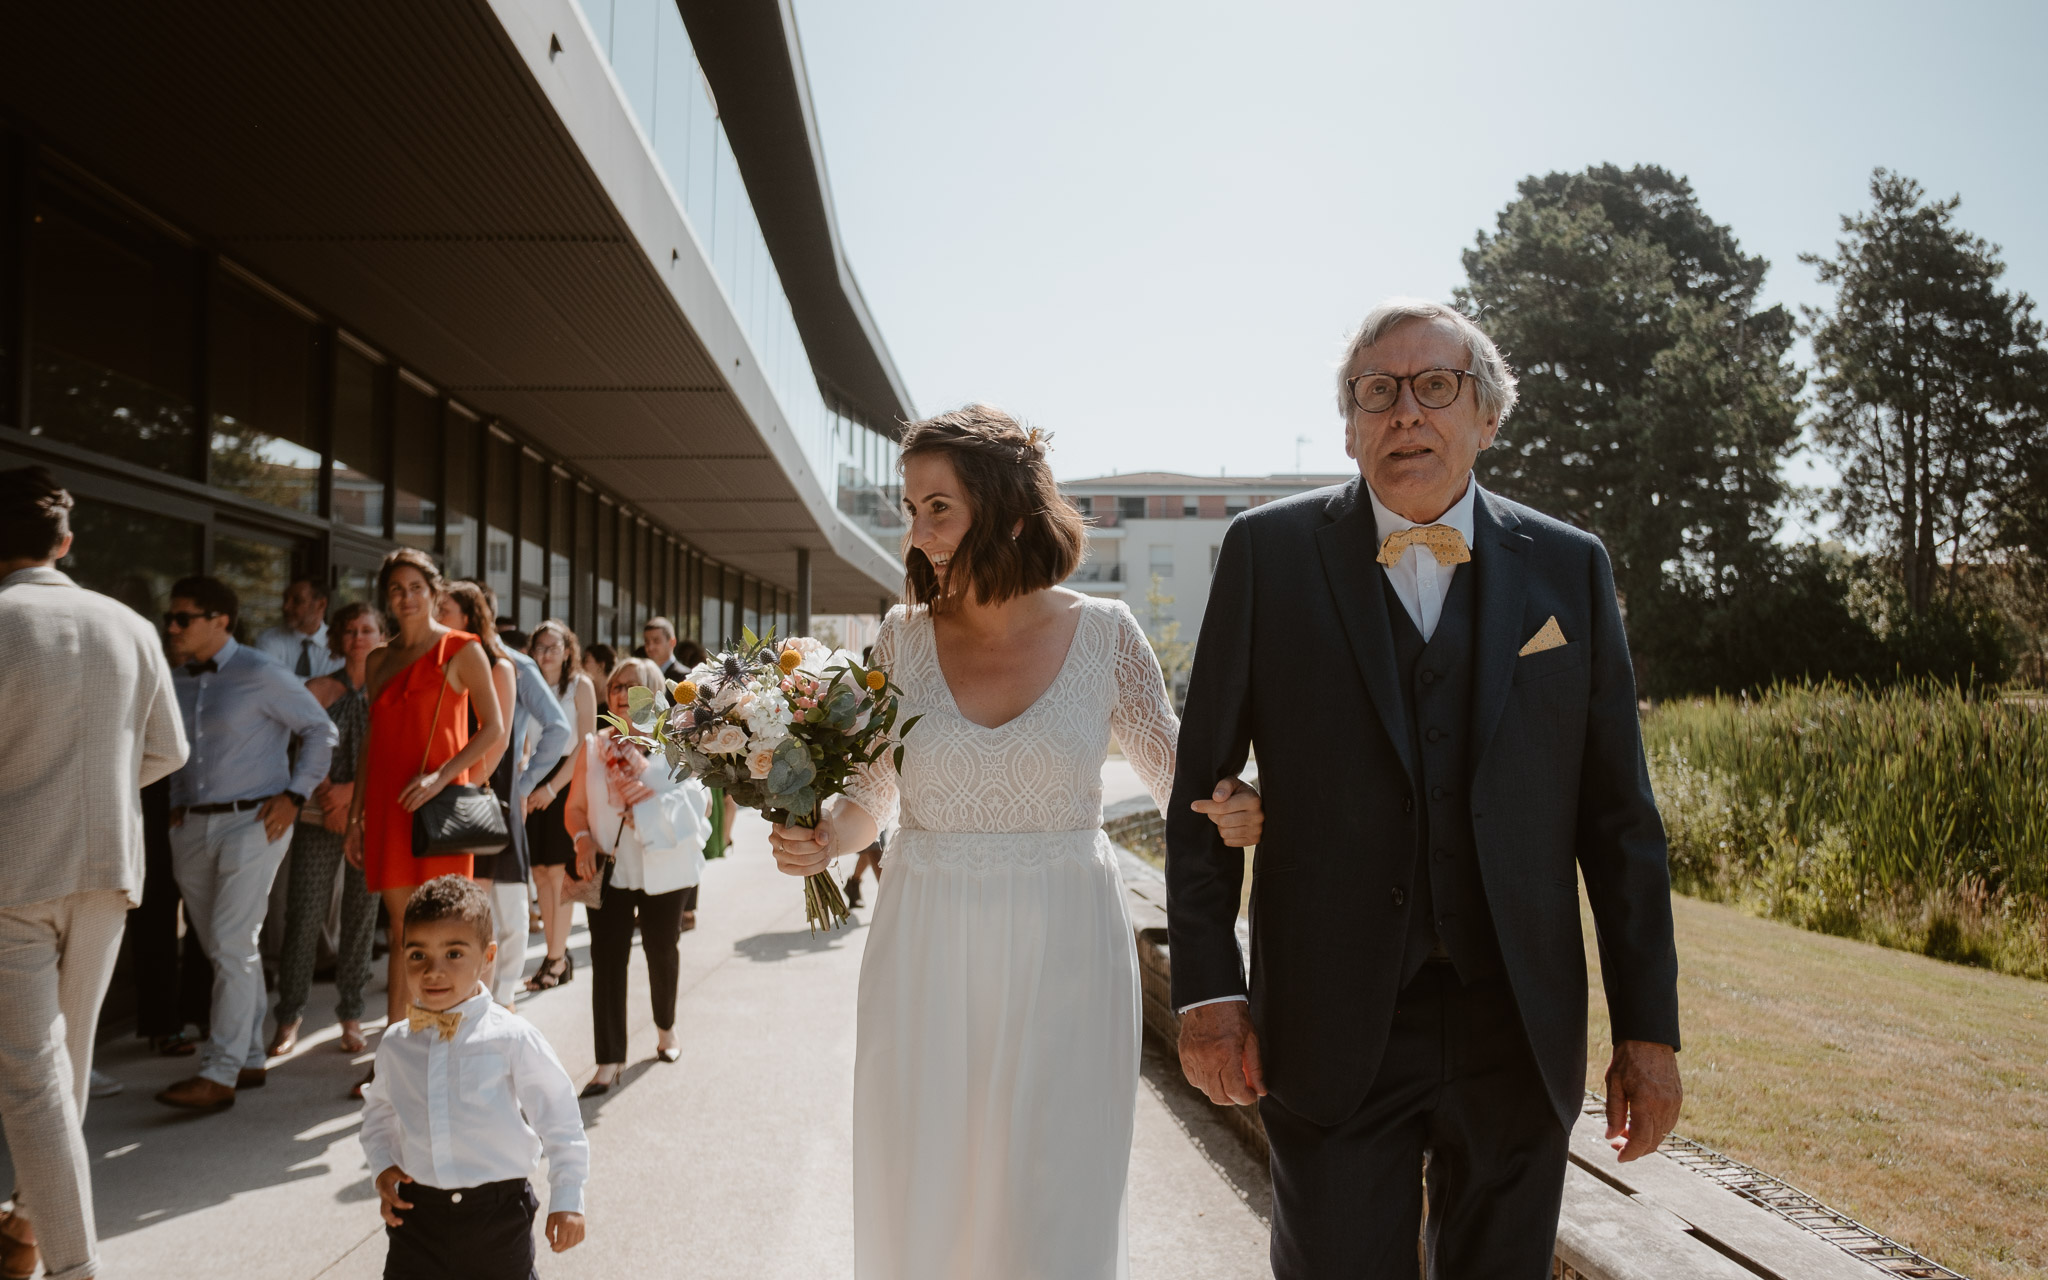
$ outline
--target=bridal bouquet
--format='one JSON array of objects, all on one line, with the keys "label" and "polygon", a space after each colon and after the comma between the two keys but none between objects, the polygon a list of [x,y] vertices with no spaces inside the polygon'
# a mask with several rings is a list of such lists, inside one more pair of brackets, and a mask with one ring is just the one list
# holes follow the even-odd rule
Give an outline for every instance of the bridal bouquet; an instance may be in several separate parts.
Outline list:
[{"label": "bridal bouquet", "polygon": [[[676,778],[694,777],[776,823],[815,828],[825,799],[843,793],[856,770],[875,761],[892,742],[901,692],[880,670],[864,668],[853,656],[806,637],[777,641],[744,630],[740,646],[714,656],[671,687],[672,704],[664,709],[652,689],[630,688],[628,719],[605,715],[624,740],[663,753]],[[805,878],[806,916],[812,929],[837,927],[849,914],[841,891],[827,871]],[[894,735],[899,741],[920,718],[912,715]],[[894,746],[894,763],[900,767],[903,747]]]}]

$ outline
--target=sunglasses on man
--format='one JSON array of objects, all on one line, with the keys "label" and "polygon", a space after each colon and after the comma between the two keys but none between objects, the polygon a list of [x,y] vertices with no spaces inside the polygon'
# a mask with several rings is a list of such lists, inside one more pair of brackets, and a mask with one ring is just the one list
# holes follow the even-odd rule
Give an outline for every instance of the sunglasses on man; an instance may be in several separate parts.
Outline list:
[{"label": "sunglasses on man", "polygon": [[224,616],[220,611],[167,611],[161,617],[166,628],[181,630],[192,625],[195,621]]}]

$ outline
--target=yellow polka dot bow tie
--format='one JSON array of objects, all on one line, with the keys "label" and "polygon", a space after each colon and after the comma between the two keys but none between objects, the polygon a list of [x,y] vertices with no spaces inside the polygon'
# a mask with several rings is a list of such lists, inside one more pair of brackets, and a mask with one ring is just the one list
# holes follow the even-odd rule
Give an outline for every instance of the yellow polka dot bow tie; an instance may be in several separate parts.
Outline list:
[{"label": "yellow polka dot bow tie", "polygon": [[1396,532],[1385,539],[1377,557],[1377,562],[1390,567],[1398,563],[1409,547],[1418,545],[1428,550],[1439,565],[1452,565],[1470,562],[1471,555],[1464,538],[1457,529],[1440,523]]},{"label": "yellow polka dot bow tie", "polygon": [[408,1021],[410,1032],[417,1034],[430,1027],[437,1027],[442,1041],[452,1040],[463,1017],[461,1011],[451,1010],[437,1012],[417,1005],[409,1010]]}]

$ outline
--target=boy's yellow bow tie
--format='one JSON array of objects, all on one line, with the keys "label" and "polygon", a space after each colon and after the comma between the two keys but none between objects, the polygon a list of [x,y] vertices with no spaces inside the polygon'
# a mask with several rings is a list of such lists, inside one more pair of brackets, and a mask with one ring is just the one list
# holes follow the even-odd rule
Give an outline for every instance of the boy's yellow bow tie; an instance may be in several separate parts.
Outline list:
[{"label": "boy's yellow bow tie", "polygon": [[408,1021],[410,1031],[416,1034],[431,1026],[439,1029],[439,1038],[444,1041],[452,1040],[463,1017],[459,1010],[435,1011],[416,1005],[409,1010]]}]

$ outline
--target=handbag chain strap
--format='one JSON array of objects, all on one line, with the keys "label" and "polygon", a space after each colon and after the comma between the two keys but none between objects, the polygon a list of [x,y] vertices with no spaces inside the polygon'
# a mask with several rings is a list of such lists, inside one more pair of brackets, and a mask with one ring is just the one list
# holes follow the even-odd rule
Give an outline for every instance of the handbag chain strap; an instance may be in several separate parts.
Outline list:
[{"label": "handbag chain strap", "polygon": [[[432,740],[438,725],[439,712],[447,689],[447,674],[445,661],[437,664],[439,690],[437,697],[433,716],[429,723],[419,769],[416,775],[425,773],[427,759],[431,752]],[[446,637],[444,636],[435,642],[437,649],[444,649]]]}]

